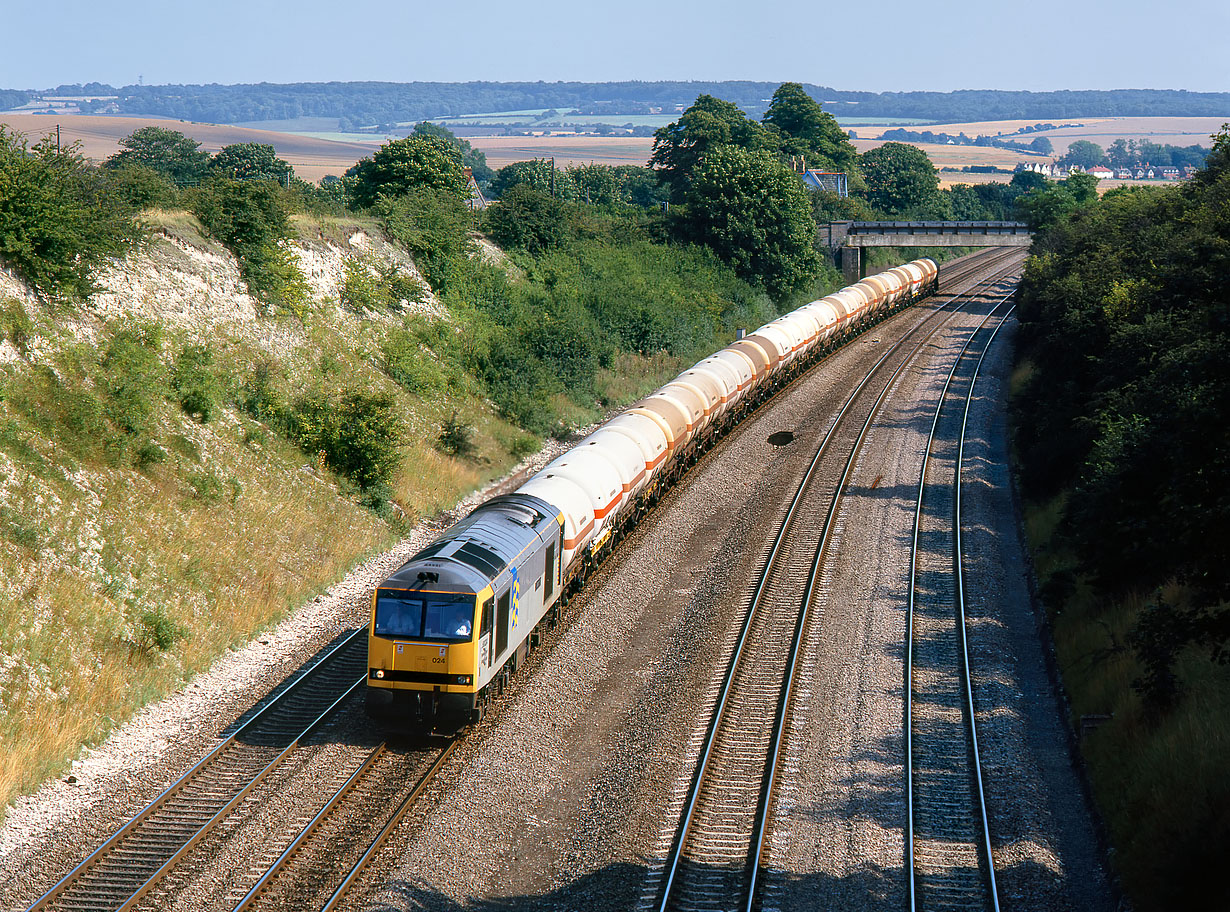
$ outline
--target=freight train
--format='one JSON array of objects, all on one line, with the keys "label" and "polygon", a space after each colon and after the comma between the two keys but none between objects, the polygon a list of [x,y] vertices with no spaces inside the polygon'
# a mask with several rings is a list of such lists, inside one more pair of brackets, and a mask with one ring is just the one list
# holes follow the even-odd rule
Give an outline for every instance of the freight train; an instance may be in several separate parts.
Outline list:
[{"label": "freight train", "polygon": [[890,312],[935,291],[939,270],[931,259],[921,259],[868,278],[778,318],[692,366],[670,382],[606,423],[509,494],[488,500],[425,547],[374,590],[369,624],[367,710],[371,716],[416,730],[447,732],[477,720],[592,572],[661,496],[717,439],[806,366]]}]

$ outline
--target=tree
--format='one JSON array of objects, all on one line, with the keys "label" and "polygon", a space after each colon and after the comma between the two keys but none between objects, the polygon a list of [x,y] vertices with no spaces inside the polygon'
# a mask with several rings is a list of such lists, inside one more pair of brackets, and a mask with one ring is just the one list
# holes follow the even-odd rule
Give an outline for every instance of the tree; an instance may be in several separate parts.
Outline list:
[{"label": "tree", "polygon": [[1111,167],[1118,169],[1131,167],[1134,163],[1136,158],[1131,141],[1120,138],[1113,141],[1107,150],[1107,156]]},{"label": "tree", "polygon": [[650,165],[655,169],[659,179],[670,187],[672,199],[679,200],[685,194],[693,172],[706,155],[722,146],[732,145],[747,150],[760,150],[774,148],[774,139],[761,125],[748,118],[737,105],[703,93],[681,116],[679,120],[655,131]]},{"label": "tree", "polygon": [[1058,159],[1058,164],[1071,168],[1075,166],[1085,170],[1097,166],[1105,166],[1108,162],[1108,158],[1102,147],[1093,142],[1085,140],[1076,140],[1070,144],[1065,155]]},{"label": "tree", "polygon": [[200,149],[200,143],[176,131],[159,127],[142,127],[120,141],[121,150],[108,158],[103,165],[108,168],[116,169],[136,164],[147,166],[181,185],[195,183],[206,175],[210,161],[210,155]]},{"label": "tree", "polygon": [[417,124],[411,133],[411,137],[434,137],[448,142],[456,147],[462,153],[462,166],[470,168],[475,181],[485,186],[496,173],[487,165],[485,153],[472,147],[469,141],[458,137],[446,127],[426,121]]},{"label": "tree", "polygon": [[1030,142],[1029,147],[1032,151],[1042,154],[1048,155],[1053,152],[1053,145],[1049,138],[1043,137],[1038,137]]},{"label": "tree", "polygon": [[293,168],[285,161],[277,157],[275,148],[271,145],[255,143],[243,143],[224,146],[210,161],[210,169],[214,174],[236,180],[267,179],[286,186],[293,175]]},{"label": "tree", "polygon": [[494,241],[503,246],[521,248],[532,254],[538,254],[559,244],[564,239],[564,203],[526,183],[518,183],[503,194],[500,199],[487,208],[484,217],[484,228]]},{"label": "tree", "polygon": [[61,152],[50,136],[28,149],[24,140],[0,124],[0,262],[15,269],[42,298],[79,301],[97,290],[93,274],[111,258],[120,254],[141,235],[131,216],[131,209],[117,196],[109,180],[82,158],[75,144]]},{"label": "tree", "polygon": [[915,146],[890,141],[862,155],[861,167],[867,186],[866,196],[873,207],[885,213],[893,215],[916,215],[935,207],[939,199],[938,190],[939,180],[937,171],[926,154]]},{"label": "tree", "polygon": [[490,192],[495,198],[500,198],[511,188],[519,184],[525,184],[557,199],[572,200],[577,199],[577,187],[572,175],[567,170],[556,168],[552,160],[544,159],[534,159],[526,161],[514,162],[498,170],[489,185]]},{"label": "tree", "polygon": [[1074,172],[1065,180],[1059,184],[1070,194],[1077,205],[1082,206],[1098,200],[1098,177],[1082,172]]},{"label": "tree", "polygon": [[694,239],[711,247],[720,257],[730,263],[739,275],[764,287],[773,296],[781,298],[815,280],[820,264],[813,245],[816,230],[809,199],[798,177],[770,153],[728,146],[711,151],[701,162],[694,175],[687,196],[687,230]]},{"label": "tree", "polygon": [[782,133],[781,150],[783,154],[803,156],[810,168],[848,172],[856,168],[857,152],[834,117],[826,112],[804,89],[800,83],[786,82],[775,91],[770,105],[763,118],[763,124]]},{"label": "tree", "polygon": [[394,140],[382,146],[370,159],[364,158],[345,173],[352,179],[351,192],[355,205],[365,208],[373,205],[380,194],[393,196],[419,189],[433,189],[451,193],[464,200],[469,192],[463,169],[461,151],[449,142],[434,136],[418,136]]}]

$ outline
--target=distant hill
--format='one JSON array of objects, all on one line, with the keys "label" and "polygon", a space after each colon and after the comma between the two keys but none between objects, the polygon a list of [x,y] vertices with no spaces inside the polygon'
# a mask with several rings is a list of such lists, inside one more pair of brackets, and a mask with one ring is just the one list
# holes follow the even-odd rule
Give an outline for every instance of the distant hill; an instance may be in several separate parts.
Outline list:
[{"label": "distant hill", "polygon": [[[219,85],[112,86],[100,84],[62,85],[42,92],[0,90],[0,105],[15,107],[46,97],[94,99],[80,105],[81,113],[109,112],[132,116],[155,116],[215,123],[247,123],[308,117],[336,119],[341,131],[466,114],[556,108],[566,108],[605,114],[670,113],[677,107],[691,104],[700,93],[711,94],[736,103],[755,116],[764,111],[778,83],[745,81],[631,82],[600,83],[554,82],[381,83],[373,82]],[[977,90],[948,92],[853,92],[805,83],[806,91],[838,115],[917,118],[943,122],[1016,119],[1056,119],[1076,117],[1170,115],[1230,116],[1230,93],[1203,93],[1180,90],[1136,89],[1044,92]]]}]

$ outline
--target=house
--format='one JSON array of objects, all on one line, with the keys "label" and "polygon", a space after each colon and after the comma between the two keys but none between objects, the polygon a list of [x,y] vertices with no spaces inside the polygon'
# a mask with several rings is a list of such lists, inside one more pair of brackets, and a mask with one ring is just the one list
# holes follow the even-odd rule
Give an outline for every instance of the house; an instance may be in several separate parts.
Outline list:
[{"label": "house", "polygon": [[1109,168],[1102,166],[1095,166],[1088,169],[1087,173],[1101,180],[1106,179],[1110,179],[1115,177],[1115,172]]},{"label": "house", "polygon": [[1114,175],[1117,179],[1133,179],[1133,171],[1129,168],[1120,168],[1115,170]]},{"label": "house", "polygon": [[804,169],[802,175],[804,182],[809,188],[833,192],[842,197],[848,196],[848,185],[846,172],[826,172],[813,169]]},{"label": "house", "polygon": [[1172,166],[1162,166],[1158,171],[1159,177],[1164,180],[1179,180],[1181,175],[1179,168]]}]

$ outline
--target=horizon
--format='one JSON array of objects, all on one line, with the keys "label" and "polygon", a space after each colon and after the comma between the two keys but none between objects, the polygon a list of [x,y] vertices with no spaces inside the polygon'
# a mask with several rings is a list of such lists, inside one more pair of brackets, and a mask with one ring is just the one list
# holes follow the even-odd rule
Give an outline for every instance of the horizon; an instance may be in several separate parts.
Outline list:
[{"label": "horizon", "polygon": [[[886,0],[875,7],[876,28],[861,28],[865,17],[821,13],[799,0],[770,0],[751,9],[730,0],[717,0],[701,13],[677,0],[633,0],[616,11],[557,4],[536,7],[533,17],[488,0],[469,4],[462,15],[438,8],[415,9],[379,0],[347,20],[323,0],[303,0],[290,14],[280,5],[218,0],[205,16],[193,16],[149,0],[133,0],[120,10],[71,0],[57,4],[55,23],[45,9],[25,4],[6,11],[7,33],[14,38],[0,62],[0,84],[20,90],[95,82],[111,85],[231,85],[348,82],[454,82],[795,81],[847,91],[947,93],[973,87],[1005,91],[1114,91],[1123,87],[1158,87],[1191,92],[1230,92],[1230,75],[1224,65],[1224,35],[1230,32],[1230,7],[1214,0],[1195,0],[1169,16],[1159,16],[1156,5],[1139,1],[1088,3],[1055,19],[995,4],[974,11],[957,3],[935,4],[922,14],[907,0]],[[834,28],[844,29],[849,40],[827,41]],[[908,27],[909,42],[895,37]],[[894,53],[875,54],[881,44]]]}]

